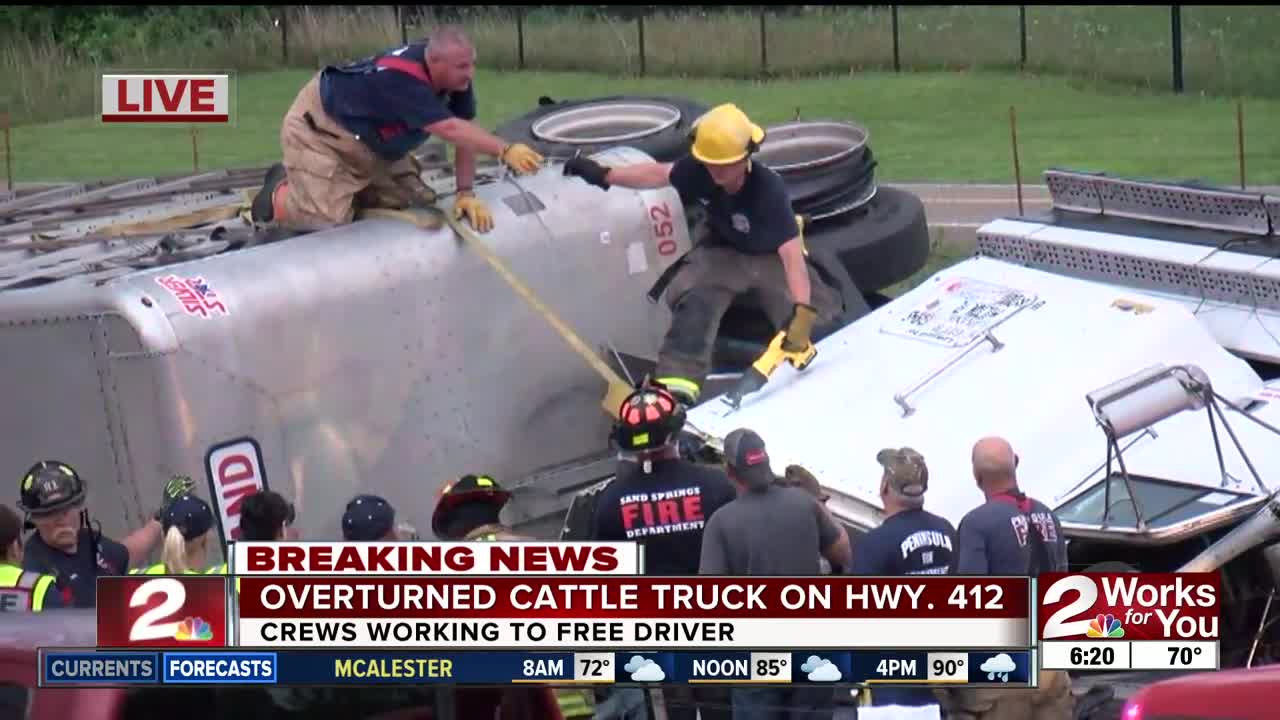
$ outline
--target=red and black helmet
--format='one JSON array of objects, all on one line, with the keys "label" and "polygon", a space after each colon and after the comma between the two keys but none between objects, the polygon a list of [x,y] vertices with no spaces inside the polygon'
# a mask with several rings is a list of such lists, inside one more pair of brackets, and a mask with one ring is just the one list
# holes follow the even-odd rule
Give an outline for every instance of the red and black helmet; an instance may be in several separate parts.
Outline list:
[{"label": "red and black helmet", "polygon": [[685,409],[672,393],[660,384],[649,382],[637,389],[626,398],[619,408],[618,420],[614,427],[613,440],[622,451],[637,452],[656,449],[669,444],[684,426],[686,417]]}]

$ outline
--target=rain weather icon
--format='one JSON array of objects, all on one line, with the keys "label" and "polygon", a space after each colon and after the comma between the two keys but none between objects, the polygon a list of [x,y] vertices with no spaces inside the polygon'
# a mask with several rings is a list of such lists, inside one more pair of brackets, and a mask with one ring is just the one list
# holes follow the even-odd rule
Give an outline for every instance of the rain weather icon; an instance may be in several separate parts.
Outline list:
[{"label": "rain weather icon", "polygon": [[1096,638],[1102,637],[1117,638],[1124,636],[1124,630],[1117,618],[1110,614],[1100,614],[1090,621],[1089,626],[1086,632],[1087,637]]},{"label": "rain weather icon", "polygon": [[1017,666],[1009,654],[1001,653],[990,658],[981,664],[980,671],[987,673],[987,680],[995,680],[998,675],[1001,682],[1008,682],[1010,673],[1016,672]]},{"label": "rain weather icon", "polygon": [[811,654],[799,669],[807,674],[808,680],[812,682],[836,682],[840,680],[842,675],[838,668],[829,660]]},{"label": "rain weather icon", "polygon": [[174,636],[175,640],[182,641],[207,641],[212,639],[213,635],[211,631],[211,626],[203,618],[195,617],[187,617],[179,624]]},{"label": "rain weather icon", "polygon": [[631,674],[632,682],[659,682],[665,679],[665,672],[656,662],[635,654],[623,667],[623,670]]}]

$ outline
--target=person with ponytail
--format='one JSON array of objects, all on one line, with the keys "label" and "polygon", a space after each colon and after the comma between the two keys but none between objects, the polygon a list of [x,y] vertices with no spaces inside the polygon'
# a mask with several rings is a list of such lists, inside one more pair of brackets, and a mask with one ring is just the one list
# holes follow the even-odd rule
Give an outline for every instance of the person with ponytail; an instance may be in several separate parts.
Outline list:
[{"label": "person with ponytail", "polygon": [[163,532],[161,561],[141,570],[134,570],[133,574],[195,574],[204,573],[209,553],[209,535],[214,523],[213,512],[208,503],[195,495],[186,494],[173,501],[166,509],[161,519]]}]

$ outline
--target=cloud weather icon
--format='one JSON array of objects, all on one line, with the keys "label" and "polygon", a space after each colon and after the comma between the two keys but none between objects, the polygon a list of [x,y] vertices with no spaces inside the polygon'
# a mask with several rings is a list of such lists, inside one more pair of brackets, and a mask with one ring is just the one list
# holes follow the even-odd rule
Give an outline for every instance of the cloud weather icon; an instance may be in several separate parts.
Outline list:
[{"label": "cloud weather icon", "polygon": [[980,671],[987,673],[987,680],[995,680],[998,675],[1001,682],[1008,682],[1010,673],[1014,672],[1017,668],[1015,662],[1008,654],[1002,653],[990,658],[981,664]]},{"label": "cloud weather icon", "polygon": [[656,662],[635,654],[622,668],[631,675],[632,682],[659,682],[665,679],[665,672]]},{"label": "cloud weather icon", "polygon": [[812,654],[801,666],[801,671],[807,673],[808,680],[812,682],[837,682],[842,678],[842,674],[836,666],[830,661]]},{"label": "cloud weather icon", "polygon": [[1087,637],[1095,638],[1102,637],[1116,638],[1124,636],[1124,630],[1119,620],[1110,614],[1100,614],[1090,621],[1089,626],[1086,632]]}]

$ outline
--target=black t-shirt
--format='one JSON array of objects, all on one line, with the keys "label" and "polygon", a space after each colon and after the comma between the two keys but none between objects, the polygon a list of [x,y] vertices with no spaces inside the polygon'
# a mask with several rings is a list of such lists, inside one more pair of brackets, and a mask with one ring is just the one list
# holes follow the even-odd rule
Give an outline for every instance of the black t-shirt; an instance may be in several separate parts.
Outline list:
[{"label": "black t-shirt", "polygon": [[720,469],[674,459],[654,461],[651,474],[646,475],[639,463],[620,462],[617,477],[602,492],[597,502],[591,539],[598,541],[636,541],[644,547],[645,574],[650,575],[697,575],[705,526],[712,514],[735,498],[736,491],[726,474]]},{"label": "black t-shirt", "polygon": [[432,87],[424,62],[426,43],[414,43],[348,65],[325,67],[321,80],[321,97],[326,112],[387,161],[398,160],[427,140],[429,134],[422,129],[426,126],[453,117],[472,120],[476,117],[477,107],[473,85],[458,93],[441,93]]},{"label": "black t-shirt", "polygon": [[1024,575],[1031,567],[1034,551],[1033,539],[1030,534],[1033,526],[1039,536],[1049,567],[1040,568],[1040,572],[1065,572],[1067,568],[1066,542],[1058,519],[1051,509],[1042,502],[1024,496],[1000,495],[992,498],[963,517],[958,529],[957,573],[969,575]]},{"label": "black t-shirt", "polygon": [[899,512],[889,517],[879,526],[870,531],[856,544],[851,574],[896,576],[901,575],[948,574],[954,561],[956,532],[949,520],[920,509]]},{"label": "black t-shirt", "polygon": [[91,555],[92,538],[90,529],[80,528],[76,552],[70,555],[48,546],[36,532],[27,539],[22,566],[24,570],[54,575],[62,596],[63,604],[69,607],[88,608],[96,606],[96,578],[101,575],[126,575],[129,564],[129,553],[124,545],[104,537],[99,538],[96,561]]},{"label": "black t-shirt", "polygon": [[775,171],[760,163],[753,163],[742,188],[737,193],[729,194],[715,183],[706,167],[689,154],[673,163],[668,182],[678,191],[683,204],[699,203],[706,208],[707,222],[721,240],[741,252],[751,255],[766,255],[774,253],[785,243],[800,234],[785,182]]}]

